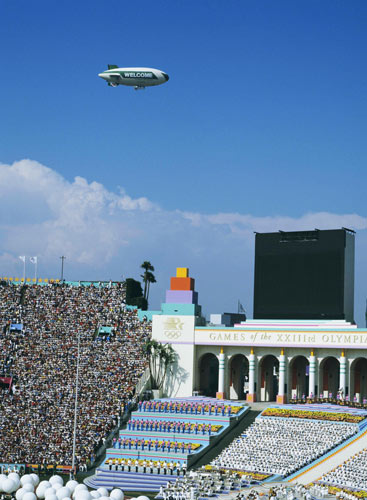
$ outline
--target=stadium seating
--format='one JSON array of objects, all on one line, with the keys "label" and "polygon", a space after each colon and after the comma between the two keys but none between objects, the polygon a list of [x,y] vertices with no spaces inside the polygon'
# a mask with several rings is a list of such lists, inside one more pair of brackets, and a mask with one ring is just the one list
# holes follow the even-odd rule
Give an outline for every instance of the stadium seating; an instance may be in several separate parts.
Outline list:
[{"label": "stadium seating", "polygon": [[[0,404],[0,425],[2,429],[2,438],[0,442],[0,463],[20,463],[70,465],[72,460],[72,452],[75,388],[78,342],[80,336],[80,361],[76,456],[76,463],[83,466],[92,463],[98,450],[104,443],[109,432],[116,427],[128,403],[133,397],[136,384],[148,364],[141,347],[151,334],[151,324],[138,319],[136,312],[125,308],[125,290],[122,284],[94,284],[79,286],[58,283],[37,285],[18,285],[1,283],[0,288],[0,357],[3,372],[12,377],[11,391],[6,387],[2,388]],[[109,335],[99,336],[99,328],[109,326]],[[22,330],[12,331],[10,327],[12,323],[22,324]]]}]

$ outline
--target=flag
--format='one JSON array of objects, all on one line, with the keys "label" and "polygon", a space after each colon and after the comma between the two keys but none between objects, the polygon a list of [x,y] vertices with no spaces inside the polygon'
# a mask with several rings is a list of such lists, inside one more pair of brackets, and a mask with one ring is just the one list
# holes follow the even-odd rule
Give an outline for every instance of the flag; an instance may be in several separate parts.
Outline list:
[{"label": "flag", "polygon": [[33,256],[35,257],[30,257],[30,262],[34,264],[37,264],[37,256]]},{"label": "flag", "polygon": [[24,256],[19,256],[19,259],[23,262],[25,263],[26,257]]},{"label": "flag", "polygon": [[238,306],[239,312],[241,312],[245,313],[245,310],[243,306],[240,302],[238,302]]}]

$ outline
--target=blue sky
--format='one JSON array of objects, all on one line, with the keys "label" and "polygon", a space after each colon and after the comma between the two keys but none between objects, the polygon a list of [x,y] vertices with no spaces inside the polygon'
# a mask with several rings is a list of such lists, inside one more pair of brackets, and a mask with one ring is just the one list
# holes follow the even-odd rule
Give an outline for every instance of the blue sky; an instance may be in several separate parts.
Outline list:
[{"label": "blue sky", "polygon": [[[42,274],[58,275],[58,256],[65,253],[67,277],[118,278],[121,274],[137,276],[139,262],[148,259],[156,265],[158,281],[152,292],[152,306],[158,307],[175,267],[188,265],[196,279],[205,313],[234,308],[239,297],[251,314],[252,304],[254,230],[267,230],[351,226],[357,230],[356,261],[356,318],[363,325],[367,275],[366,162],[366,89],[367,3],[363,1],[249,1],[185,0],[124,2],[68,1],[60,2],[4,0],[0,3],[1,112],[0,137],[1,199],[0,274],[19,273],[18,254],[39,255]],[[96,75],[110,63],[122,66],[153,66],[171,75],[168,84],[138,92],[122,87],[110,88]]]}]

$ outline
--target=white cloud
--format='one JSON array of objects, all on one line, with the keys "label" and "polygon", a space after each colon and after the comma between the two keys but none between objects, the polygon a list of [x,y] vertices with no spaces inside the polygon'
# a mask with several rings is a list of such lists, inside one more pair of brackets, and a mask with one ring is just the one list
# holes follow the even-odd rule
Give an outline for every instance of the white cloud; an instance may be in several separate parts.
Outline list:
[{"label": "white cloud", "polygon": [[46,259],[51,259],[63,252],[76,262],[92,265],[97,265],[108,262],[118,251],[120,247],[128,244],[130,231],[120,214],[129,211],[153,211],[157,208],[144,197],[133,199],[121,190],[118,195],[109,191],[101,184],[96,182],[89,182],[81,177],[75,177],[74,182],[69,182],[53,170],[31,160],[23,160],[10,165],[0,164],[0,192],[1,226],[4,236],[2,250],[16,253],[20,250],[42,255]]},{"label": "white cloud", "polygon": [[0,164],[0,275],[21,275],[21,270],[18,255],[38,255],[41,273],[49,278],[58,275],[61,254],[67,256],[66,264],[70,279],[117,279],[122,275],[139,277],[139,264],[144,260],[150,260],[156,265],[158,282],[153,289],[153,306],[157,307],[164,298],[164,291],[176,266],[189,266],[196,278],[206,312],[233,309],[239,297],[249,307],[252,301],[252,282],[254,247],[254,232],[283,231],[348,227],[357,230],[357,295],[364,304],[362,283],[366,265],[362,255],[367,246],[367,217],[358,214],[308,213],[299,217],[279,216],[258,217],[250,214],[232,213],[202,214],[176,210],[168,212],[144,197],[132,198],[121,187],[115,192],[107,190],[102,184],[77,177],[70,182],[53,170],[32,160],[23,160],[10,165]]},{"label": "white cloud", "polygon": [[183,215],[186,219],[190,220],[192,224],[198,227],[208,224],[219,226],[227,226],[233,233],[246,235],[249,232],[268,232],[281,230],[285,231],[308,230],[316,228],[321,229],[339,228],[344,227],[356,230],[367,229],[367,218],[356,214],[348,214],[342,215],[325,212],[309,213],[296,218],[281,216],[272,216],[258,217],[236,213],[221,213],[210,215],[204,215],[196,213],[184,212]]}]

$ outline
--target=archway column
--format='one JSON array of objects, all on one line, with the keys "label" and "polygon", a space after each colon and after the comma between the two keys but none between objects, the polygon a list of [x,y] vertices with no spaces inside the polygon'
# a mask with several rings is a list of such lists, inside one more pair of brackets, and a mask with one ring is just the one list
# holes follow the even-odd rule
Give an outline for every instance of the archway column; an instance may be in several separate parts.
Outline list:
[{"label": "archway column", "polygon": [[341,356],[339,360],[340,364],[339,386],[339,388],[342,392],[342,397],[345,398],[346,392],[346,360],[344,348],[341,353]]},{"label": "archway column", "polygon": [[314,354],[314,350],[312,349],[310,354],[309,363],[309,392],[308,397],[313,398],[317,396],[315,393],[316,383],[315,385],[316,371],[316,359]]},{"label": "archway column", "polygon": [[217,399],[224,399],[225,397],[225,389],[224,391],[225,383],[225,369],[226,359],[223,348],[222,346],[221,349],[219,356],[219,362],[218,383],[218,391],[216,394]]},{"label": "archway column", "polygon": [[249,358],[249,391],[245,399],[249,402],[256,402],[255,380],[255,357],[253,348],[251,348],[251,350]]},{"label": "archway column", "polygon": [[279,404],[285,404],[286,402],[285,387],[285,359],[284,350],[282,347],[281,352],[279,359],[279,381],[278,394],[276,398],[276,402]]}]

